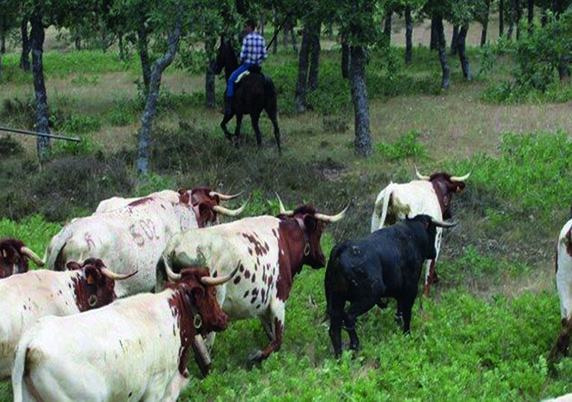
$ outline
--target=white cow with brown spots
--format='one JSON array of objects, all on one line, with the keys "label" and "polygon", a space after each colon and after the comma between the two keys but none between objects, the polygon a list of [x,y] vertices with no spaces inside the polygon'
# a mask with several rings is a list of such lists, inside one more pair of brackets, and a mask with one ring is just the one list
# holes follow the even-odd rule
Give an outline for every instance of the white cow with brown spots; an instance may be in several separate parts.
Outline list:
[{"label": "white cow with brown spots", "polygon": [[168,285],[168,289],[158,294],[142,294],[119,300],[106,307],[71,317],[48,317],[41,320],[23,336],[16,350],[12,381],[15,401],[97,401],[101,402],[128,401],[176,401],[180,392],[189,382],[187,364],[190,352],[195,351],[195,359],[205,374],[210,366],[210,360],[202,338],[211,331],[220,331],[227,327],[227,317],[221,310],[216,300],[213,287],[232,279],[233,272],[226,277],[210,278],[208,269],[200,268],[184,269],[180,281]]},{"label": "white cow with brown spots", "polygon": [[[451,202],[453,194],[460,193],[465,187],[464,181],[469,177],[470,173],[464,176],[456,177],[443,172],[435,173],[430,176],[422,176],[415,167],[416,174],[420,180],[412,181],[408,183],[391,183],[378,194],[371,220],[371,232],[403,220],[408,217],[425,214],[430,216],[435,220],[439,221],[451,219]],[[431,284],[435,281],[436,276],[435,269],[435,262],[439,254],[442,235],[442,228],[438,227],[435,239],[436,258],[426,262],[424,289],[425,296],[429,296]]]},{"label": "white cow with brown spots", "polygon": [[65,316],[74,314],[103,306],[112,302],[115,298],[114,285],[116,279],[125,279],[135,274],[127,275],[118,275],[105,268],[101,260],[93,259],[87,259],[82,266],[75,262],[68,263],[69,271],[59,272],[44,270],[37,270],[12,276],[0,281],[0,310],[2,319],[0,319],[0,379],[5,379],[9,377],[11,372],[15,348],[23,333],[34,324],[39,318],[50,315]]},{"label": "white cow with brown spots", "polygon": [[190,192],[181,192],[176,202],[167,198],[151,196],[140,198],[126,205],[110,211],[72,220],[53,238],[47,250],[46,267],[53,270],[63,270],[67,261],[92,257],[100,258],[109,266],[117,267],[119,274],[139,270],[139,275],[117,285],[116,290],[118,298],[155,289],[155,268],[162,251],[170,237],[184,230],[203,227],[218,222],[218,213],[236,217],[244,207],[233,211],[218,205],[222,198],[220,194],[212,192],[208,189],[200,188]]},{"label": "white cow with brown spots", "polygon": [[572,218],[563,227],[560,232],[557,245],[556,262],[556,281],[560,302],[562,328],[558,338],[550,354],[550,360],[556,360],[560,354],[565,356],[569,355],[570,338],[572,331]]},{"label": "white cow with brown spots", "polygon": [[243,319],[253,317],[259,317],[270,341],[267,347],[250,355],[250,360],[264,360],[274,351],[278,351],[283,340],[285,304],[290,294],[295,276],[301,271],[303,265],[309,265],[313,268],[321,268],[325,266],[325,258],[320,245],[324,222],[335,222],[342,218],[346,210],[335,216],[329,216],[318,213],[312,206],[302,206],[293,211],[285,211],[281,203],[281,213],[278,217],[266,216],[246,218],[230,223],[198,230],[191,230],[177,234],[170,240],[157,267],[158,284],[165,275],[174,280],[179,277],[175,272],[188,265],[208,266],[215,276],[227,273],[230,268],[241,262],[238,273],[233,280],[217,289],[217,298],[223,310],[232,319]]}]

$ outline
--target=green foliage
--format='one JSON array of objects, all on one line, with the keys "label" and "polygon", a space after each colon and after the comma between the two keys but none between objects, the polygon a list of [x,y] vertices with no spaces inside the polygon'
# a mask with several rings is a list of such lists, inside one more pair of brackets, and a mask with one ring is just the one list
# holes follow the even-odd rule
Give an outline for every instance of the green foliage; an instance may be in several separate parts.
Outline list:
[{"label": "green foliage", "polygon": [[71,81],[71,83],[78,86],[93,86],[97,85],[100,81],[100,77],[98,76],[94,76],[80,75],[76,77],[74,77]]},{"label": "green foliage", "polygon": [[[21,240],[38,255],[41,257],[42,251],[46,249],[52,236],[56,234],[61,228],[63,224],[47,222],[41,215],[31,215],[17,222],[4,218],[0,218],[0,238],[15,238]],[[30,263],[32,269],[36,266]]]},{"label": "green foliage", "polygon": [[97,117],[86,115],[77,114],[76,112],[72,112],[70,116],[62,122],[56,128],[56,130],[66,133],[75,134],[85,134],[90,132],[94,132],[99,130],[101,126],[101,123]]},{"label": "green foliage", "polygon": [[139,58],[134,58],[127,64],[119,59],[113,52],[104,52],[100,50],[83,50],[65,53],[59,52],[48,52],[44,54],[43,58],[45,74],[51,76],[63,77],[72,74],[86,75],[129,71],[136,74],[140,71]]},{"label": "green foliage", "polygon": [[9,135],[7,136],[0,137],[0,156],[5,157],[20,155],[24,153],[24,149],[20,143],[16,139]]},{"label": "green foliage", "polygon": [[555,209],[568,208],[570,189],[569,183],[572,179],[568,161],[572,158],[572,143],[565,133],[539,133],[522,135],[507,133],[502,136],[499,150],[500,154],[499,158],[483,154],[477,154],[464,163],[450,169],[454,171],[471,170],[467,166],[474,168],[470,179],[472,187],[494,189],[496,195],[505,200],[513,200],[520,208],[521,213],[526,216],[532,212],[540,218],[549,217]]},{"label": "green foliage", "polygon": [[131,124],[136,121],[143,108],[142,102],[138,99],[120,98],[113,100],[113,105],[107,114],[105,118],[112,126],[125,126]]},{"label": "green foliage", "polygon": [[65,155],[86,155],[95,151],[96,149],[95,145],[91,140],[89,136],[85,135],[80,135],[80,142],[64,141],[58,141],[54,146],[56,152]]},{"label": "green foliage", "polygon": [[393,144],[379,143],[376,148],[379,153],[384,157],[390,160],[399,160],[411,157],[425,157],[427,152],[423,144],[418,141],[418,138],[422,135],[418,131],[410,130],[396,141]]}]

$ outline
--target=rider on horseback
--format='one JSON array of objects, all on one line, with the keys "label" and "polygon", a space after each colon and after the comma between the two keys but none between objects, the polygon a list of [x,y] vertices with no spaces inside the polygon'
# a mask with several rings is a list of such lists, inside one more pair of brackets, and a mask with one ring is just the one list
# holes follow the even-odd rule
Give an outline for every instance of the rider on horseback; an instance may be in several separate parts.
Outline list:
[{"label": "rider on horseback", "polygon": [[231,107],[234,90],[234,83],[240,74],[252,67],[260,67],[263,61],[267,57],[265,41],[262,36],[255,32],[256,23],[253,19],[249,19],[246,24],[246,35],[243,40],[242,49],[240,55],[241,64],[229,77],[227,85],[227,91],[225,101],[225,115],[232,115]]}]

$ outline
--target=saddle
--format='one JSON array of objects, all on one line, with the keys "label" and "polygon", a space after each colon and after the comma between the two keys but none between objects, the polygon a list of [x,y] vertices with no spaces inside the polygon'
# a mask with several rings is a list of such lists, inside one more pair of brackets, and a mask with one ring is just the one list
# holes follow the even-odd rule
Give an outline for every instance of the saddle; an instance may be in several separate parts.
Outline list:
[{"label": "saddle", "polygon": [[267,81],[267,77],[262,73],[261,68],[260,66],[250,66],[249,68],[240,74],[238,76],[235,81],[235,83],[239,83],[243,78],[251,74],[261,74],[263,77],[265,82]]}]

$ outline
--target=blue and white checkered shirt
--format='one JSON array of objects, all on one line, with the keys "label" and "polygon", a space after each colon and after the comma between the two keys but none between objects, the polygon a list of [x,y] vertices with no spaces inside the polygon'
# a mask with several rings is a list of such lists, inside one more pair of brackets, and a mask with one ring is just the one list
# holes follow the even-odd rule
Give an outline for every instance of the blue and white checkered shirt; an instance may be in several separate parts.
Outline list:
[{"label": "blue and white checkered shirt", "polygon": [[263,60],[267,57],[265,41],[262,36],[255,32],[251,32],[244,37],[243,42],[242,49],[240,55],[241,62],[247,64],[260,66]]}]

